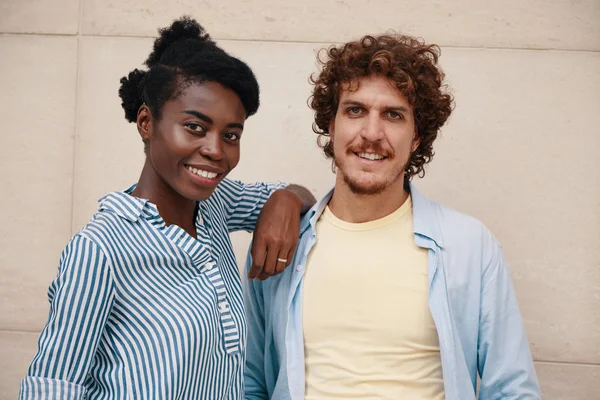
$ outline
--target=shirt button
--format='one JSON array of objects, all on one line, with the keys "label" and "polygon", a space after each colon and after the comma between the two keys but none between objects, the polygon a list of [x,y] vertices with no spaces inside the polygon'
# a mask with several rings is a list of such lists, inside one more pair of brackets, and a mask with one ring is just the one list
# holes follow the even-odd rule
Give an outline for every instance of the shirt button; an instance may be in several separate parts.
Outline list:
[{"label": "shirt button", "polygon": [[222,313],[229,311],[229,307],[228,303],[224,302],[220,302],[218,305],[221,312],[224,312]]},{"label": "shirt button", "polygon": [[297,271],[300,272],[303,270],[304,266],[302,265],[297,265],[296,268]]},{"label": "shirt button", "polygon": [[212,269],[215,264],[214,262],[207,262],[204,267],[208,271]]}]

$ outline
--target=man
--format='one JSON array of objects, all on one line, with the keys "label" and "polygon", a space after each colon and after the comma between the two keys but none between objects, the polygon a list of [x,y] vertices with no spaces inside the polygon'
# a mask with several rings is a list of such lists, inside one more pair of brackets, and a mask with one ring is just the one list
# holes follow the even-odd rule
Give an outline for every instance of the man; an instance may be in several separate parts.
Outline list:
[{"label": "man", "polygon": [[301,223],[301,235],[291,268],[266,281],[251,280],[247,291],[248,337],[245,399],[432,399],[475,400],[479,375],[479,399],[540,399],[540,391],[516,299],[501,247],[491,233],[477,220],[437,204],[423,197],[410,182],[414,176],[421,175],[433,155],[433,143],[452,110],[452,98],[442,86],[444,75],[437,66],[439,48],[406,36],[366,36],[360,40],[329,49],[320,75],[313,80],[314,88],[311,105],[315,112],[314,130],[319,134],[325,154],[333,159],[336,173],[335,188],[307,213]]}]

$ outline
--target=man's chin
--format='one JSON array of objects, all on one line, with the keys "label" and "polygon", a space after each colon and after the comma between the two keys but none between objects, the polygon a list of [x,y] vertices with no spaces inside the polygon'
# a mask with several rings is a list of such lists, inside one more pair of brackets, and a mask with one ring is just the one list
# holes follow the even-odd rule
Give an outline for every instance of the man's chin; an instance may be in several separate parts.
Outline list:
[{"label": "man's chin", "polygon": [[344,177],[344,181],[352,193],[359,195],[376,195],[382,192],[386,189],[387,185],[383,183],[375,182],[363,182],[346,177]]}]

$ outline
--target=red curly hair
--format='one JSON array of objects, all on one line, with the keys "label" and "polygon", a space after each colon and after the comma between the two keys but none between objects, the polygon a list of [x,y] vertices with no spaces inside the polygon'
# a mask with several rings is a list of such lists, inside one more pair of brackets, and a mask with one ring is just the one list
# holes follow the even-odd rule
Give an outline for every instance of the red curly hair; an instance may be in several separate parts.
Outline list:
[{"label": "red curly hair", "polygon": [[332,46],[326,50],[326,60],[318,59],[323,67],[318,76],[311,76],[311,82],[314,86],[313,93],[309,101],[311,108],[316,112],[312,130],[319,135],[318,143],[328,158],[334,158],[333,145],[329,135],[329,124],[335,118],[342,88],[352,84],[362,77],[374,75],[381,75],[391,80],[413,108],[416,133],[420,142],[418,148],[412,153],[405,172],[409,181],[414,175],[424,176],[424,166],[433,158],[433,143],[437,137],[439,131],[450,115],[453,109],[453,99],[443,84],[444,74],[437,64],[441,52],[437,45],[426,45],[422,40],[404,35],[389,35],[371,36],[367,35],[357,41],[350,42],[338,47]]}]

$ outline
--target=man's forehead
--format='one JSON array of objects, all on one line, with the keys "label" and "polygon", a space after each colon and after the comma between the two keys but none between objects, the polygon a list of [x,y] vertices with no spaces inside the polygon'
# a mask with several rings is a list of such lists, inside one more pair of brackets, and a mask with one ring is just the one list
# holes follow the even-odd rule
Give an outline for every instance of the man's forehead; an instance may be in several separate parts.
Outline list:
[{"label": "man's forehead", "polygon": [[349,100],[365,96],[370,97],[375,95],[380,98],[386,97],[390,99],[394,98],[401,103],[408,103],[408,99],[400,89],[399,90],[394,81],[384,76],[371,75],[354,79],[343,83],[340,87],[340,101]]}]

